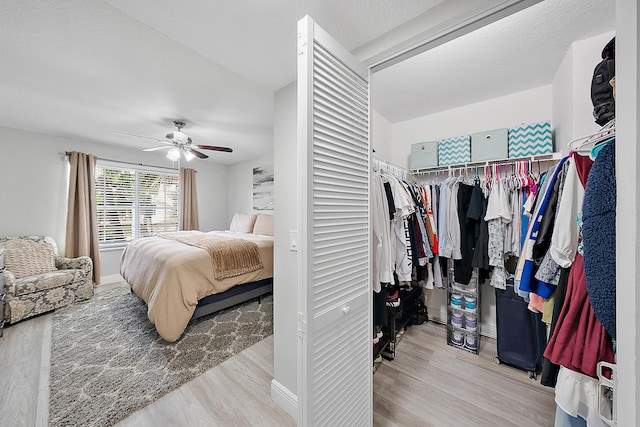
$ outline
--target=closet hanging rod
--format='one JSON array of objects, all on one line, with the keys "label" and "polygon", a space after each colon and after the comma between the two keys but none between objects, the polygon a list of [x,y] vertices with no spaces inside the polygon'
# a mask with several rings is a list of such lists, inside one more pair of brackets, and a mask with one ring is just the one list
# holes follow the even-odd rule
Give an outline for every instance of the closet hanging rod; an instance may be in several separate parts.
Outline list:
[{"label": "closet hanging rod", "polygon": [[403,167],[383,159],[372,154],[372,166],[374,170],[378,170],[382,168],[387,167],[392,170],[394,175],[402,175],[401,178],[404,179],[409,175],[413,174],[411,171]]},{"label": "closet hanging rod", "polygon": [[382,163],[386,165],[394,167],[404,171],[408,173],[412,172],[406,168],[386,160],[375,155],[371,155],[374,162],[377,162]]},{"label": "closet hanging rod", "polygon": [[452,170],[475,168],[475,166],[485,166],[494,165],[513,164],[524,161],[529,161],[533,162],[540,161],[551,161],[560,160],[562,157],[562,153],[556,152],[544,154],[524,157],[501,159],[469,162],[458,164],[411,170],[411,173],[418,175],[423,174],[427,174],[436,172],[444,172]]}]

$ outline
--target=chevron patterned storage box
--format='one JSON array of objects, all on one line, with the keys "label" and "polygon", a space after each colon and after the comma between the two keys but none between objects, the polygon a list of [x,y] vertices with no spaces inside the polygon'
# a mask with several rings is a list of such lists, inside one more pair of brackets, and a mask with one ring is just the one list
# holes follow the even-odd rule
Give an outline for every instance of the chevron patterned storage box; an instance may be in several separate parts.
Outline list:
[{"label": "chevron patterned storage box", "polygon": [[438,165],[443,166],[466,163],[471,161],[471,137],[468,135],[440,140],[438,144],[438,156],[439,160]]},{"label": "chevron patterned storage box", "polygon": [[553,146],[550,122],[549,121],[532,124],[524,124],[518,127],[509,129],[508,136],[508,149],[510,158],[514,158],[553,153]]}]

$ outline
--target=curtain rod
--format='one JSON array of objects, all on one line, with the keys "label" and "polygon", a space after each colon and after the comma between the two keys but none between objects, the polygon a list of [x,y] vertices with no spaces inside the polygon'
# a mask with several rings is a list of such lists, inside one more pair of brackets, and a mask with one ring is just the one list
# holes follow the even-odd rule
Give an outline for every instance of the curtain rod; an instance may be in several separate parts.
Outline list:
[{"label": "curtain rod", "polygon": [[[132,165],[146,167],[150,167],[162,169],[165,169],[173,171],[179,171],[179,168],[174,168],[159,166],[149,165],[141,163],[130,162],[118,160],[108,159],[95,156],[99,160],[117,163],[127,164]],[[68,156],[72,153],[66,150],[65,155]],[[193,171],[197,173],[197,169]]]}]

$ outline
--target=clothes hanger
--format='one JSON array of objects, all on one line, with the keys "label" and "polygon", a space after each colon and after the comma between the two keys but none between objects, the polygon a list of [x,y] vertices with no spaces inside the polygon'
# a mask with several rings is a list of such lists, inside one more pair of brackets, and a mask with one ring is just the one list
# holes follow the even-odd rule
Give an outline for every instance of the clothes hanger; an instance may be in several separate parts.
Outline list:
[{"label": "clothes hanger", "polygon": [[595,144],[591,150],[590,149],[589,157],[591,160],[595,160],[600,150],[610,143],[610,142],[615,141],[615,136],[604,141]]},{"label": "clothes hanger", "polygon": [[570,150],[581,154],[588,154],[593,147],[599,143],[609,140],[615,137],[615,118],[614,118],[602,127],[598,132],[573,140],[569,142],[568,146]]}]

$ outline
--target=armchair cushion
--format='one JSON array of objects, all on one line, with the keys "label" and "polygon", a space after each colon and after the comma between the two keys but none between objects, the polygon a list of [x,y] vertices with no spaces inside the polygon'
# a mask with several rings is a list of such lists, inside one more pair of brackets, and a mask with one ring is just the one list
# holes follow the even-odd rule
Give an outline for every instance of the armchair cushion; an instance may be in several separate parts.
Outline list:
[{"label": "armchair cushion", "polygon": [[60,270],[31,276],[20,279],[16,279],[15,284],[14,296],[19,296],[67,285],[77,280],[83,279],[84,274],[79,270]]},{"label": "armchair cushion", "polygon": [[5,252],[5,268],[13,273],[16,279],[42,274],[56,270],[54,248],[49,244],[26,239],[13,239],[4,244]]}]

